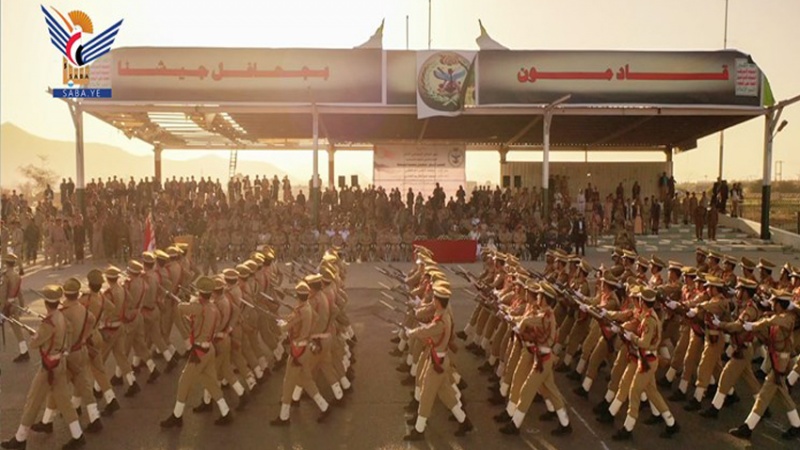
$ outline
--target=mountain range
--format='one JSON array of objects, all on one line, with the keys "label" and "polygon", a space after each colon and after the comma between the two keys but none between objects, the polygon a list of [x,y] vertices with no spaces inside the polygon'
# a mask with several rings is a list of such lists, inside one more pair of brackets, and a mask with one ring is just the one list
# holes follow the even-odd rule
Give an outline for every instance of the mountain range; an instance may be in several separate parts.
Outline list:
[{"label": "mountain range", "polygon": [[[75,169],[75,142],[45,139],[27,131],[10,122],[5,122],[0,127],[0,186],[4,189],[15,189],[28,180],[20,173],[19,168],[30,164],[51,169],[61,177],[74,177]],[[154,175],[153,156],[140,156],[132,154],[118,147],[104,144],[87,142],[84,146],[85,182],[89,182],[91,178],[121,176],[126,180],[132,175],[136,180]],[[162,173],[166,176],[188,177],[193,175],[197,180],[202,176],[220,179],[223,184],[228,180],[228,160],[212,155],[206,155],[190,160],[170,160],[166,153],[162,161]],[[239,168],[246,168],[246,174],[267,174],[271,177],[276,173],[280,179],[287,173],[266,161],[239,160]],[[59,186],[52,186],[56,191]]]}]

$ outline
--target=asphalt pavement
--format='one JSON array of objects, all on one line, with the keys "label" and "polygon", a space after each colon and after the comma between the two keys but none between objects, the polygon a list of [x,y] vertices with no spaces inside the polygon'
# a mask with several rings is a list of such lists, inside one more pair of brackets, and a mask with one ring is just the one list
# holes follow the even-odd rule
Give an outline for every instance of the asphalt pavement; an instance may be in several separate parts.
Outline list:
[{"label": "asphalt pavement", "polygon": [[[348,312],[358,337],[354,353],[356,360],[352,392],[347,394],[344,406],[337,407],[325,423],[317,424],[318,410],[312,401],[304,400],[292,410],[291,427],[273,428],[267,423],[278,415],[283,371],[273,373],[255,395],[244,411],[236,412],[233,424],[227,427],[213,426],[216,413],[196,414],[189,409],[199,402],[200,393],[197,389],[190,397],[182,429],[162,430],[158,423],[171,414],[180,371],[162,375],[155,384],[146,384],[144,374],[138,377],[143,391],[133,399],[124,398],[121,387],[116,392],[122,408],[111,418],[103,418],[105,428],[101,433],[87,436],[87,449],[341,449],[480,449],[500,447],[514,449],[655,449],[702,448],[725,449],[756,448],[800,448],[800,441],[783,441],[779,435],[788,425],[784,410],[774,401],[772,418],[762,420],[750,442],[729,436],[727,430],[743,422],[752,404],[747,386],[738,386],[742,401],[724,409],[716,421],[682,410],[682,404],[670,401],[669,405],[682,431],[670,440],[658,438],[663,426],[636,425],[633,440],[620,444],[610,438],[625,418],[622,410],[614,427],[597,423],[591,409],[602,397],[608,367],[602,371],[588,401],[575,395],[571,391],[577,384],[561,374],[556,375],[557,383],[568,404],[573,433],[564,437],[552,437],[549,432],[557,422],[540,422],[537,417],[546,410],[541,402],[533,404],[519,436],[502,436],[492,418],[501,409],[488,403],[488,377],[476,370],[483,360],[462,349],[455,356],[458,368],[469,387],[463,391],[466,412],[476,429],[465,437],[455,437],[456,423],[448,420],[450,414],[439,404],[435,407],[423,442],[407,443],[401,440],[409,428],[405,423],[411,416],[402,409],[410,399],[411,388],[399,384],[404,375],[394,370],[401,360],[390,355],[391,326],[376,319],[374,313],[392,314],[379,303],[382,298],[377,282],[392,283],[373,269],[375,265],[354,263],[349,266],[348,286],[350,301]],[[12,333],[7,328],[5,345],[0,353],[0,438],[8,439],[17,428],[30,380],[40,364],[38,356],[23,364],[11,363],[17,349]],[[59,270],[37,267],[28,270],[23,287],[26,291],[76,275],[82,278],[91,267],[105,267],[105,263],[91,263]],[[57,417],[53,434],[31,433],[27,449],[32,450],[57,448],[69,439],[68,427]],[[458,329],[462,329],[475,305],[462,289],[467,283],[453,275],[453,305]],[[780,264],[788,260],[797,265],[798,254],[755,252],[736,256],[767,257]],[[693,253],[660,254],[663,259],[675,259],[688,263],[692,262]],[[608,259],[608,253],[591,253],[588,260],[596,266]],[[225,391],[231,405],[236,405],[233,392]],[[34,300],[31,308],[42,309],[41,300]],[[538,262],[525,265],[538,270],[544,265]],[[474,271],[481,270],[476,263],[464,267]],[[35,326],[37,321],[29,316],[25,321]],[[407,269],[411,264],[397,263],[397,267]],[[323,394],[331,398],[330,390],[323,389]],[[34,295],[26,292],[28,300]],[[85,413],[81,419],[85,427]]]}]

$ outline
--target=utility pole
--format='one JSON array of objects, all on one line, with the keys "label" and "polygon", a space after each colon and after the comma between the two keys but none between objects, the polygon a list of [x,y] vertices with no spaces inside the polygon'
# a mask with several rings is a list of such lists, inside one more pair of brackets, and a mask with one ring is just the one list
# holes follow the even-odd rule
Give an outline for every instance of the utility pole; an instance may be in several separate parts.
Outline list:
[{"label": "utility pole", "polygon": [[428,50],[432,49],[431,48],[431,31],[432,25],[431,27],[432,21],[431,15],[432,7],[432,0],[428,0]]},{"label": "utility pole", "polygon": [[[723,177],[723,168],[724,146],[724,130],[720,131],[719,148],[719,162],[718,175],[721,180]],[[723,49],[727,49],[728,20],[728,12],[729,0],[725,0],[724,26],[723,45]]]}]

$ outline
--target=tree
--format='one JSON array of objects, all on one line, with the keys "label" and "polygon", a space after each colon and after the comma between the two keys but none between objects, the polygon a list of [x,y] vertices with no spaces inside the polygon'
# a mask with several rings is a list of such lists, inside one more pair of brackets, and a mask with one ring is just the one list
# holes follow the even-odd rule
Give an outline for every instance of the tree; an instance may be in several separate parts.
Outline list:
[{"label": "tree", "polygon": [[36,199],[43,194],[48,185],[54,185],[58,179],[58,174],[53,170],[48,167],[48,157],[44,155],[37,155],[40,161],[38,165],[32,164],[28,164],[17,169],[27,180],[19,185],[22,192],[30,199]]}]

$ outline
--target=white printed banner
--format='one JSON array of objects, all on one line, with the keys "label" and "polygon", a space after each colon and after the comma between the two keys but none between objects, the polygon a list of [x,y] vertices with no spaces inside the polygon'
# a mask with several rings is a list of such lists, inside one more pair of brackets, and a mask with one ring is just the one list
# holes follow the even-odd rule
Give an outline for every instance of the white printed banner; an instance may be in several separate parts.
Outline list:
[{"label": "white printed banner", "polygon": [[433,191],[437,183],[443,188],[447,197],[454,196],[460,185],[466,188],[465,157],[465,148],[464,144],[416,145],[391,144],[376,146],[374,152],[374,184],[388,189],[393,188],[400,188],[404,195],[411,187],[415,193],[422,192],[426,199]]}]

